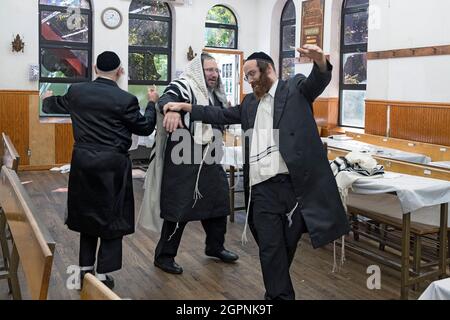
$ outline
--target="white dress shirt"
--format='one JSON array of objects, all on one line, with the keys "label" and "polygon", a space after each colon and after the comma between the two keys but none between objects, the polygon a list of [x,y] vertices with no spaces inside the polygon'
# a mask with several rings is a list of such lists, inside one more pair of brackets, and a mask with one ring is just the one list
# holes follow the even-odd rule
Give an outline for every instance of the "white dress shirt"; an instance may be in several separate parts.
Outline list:
[{"label": "white dress shirt", "polygon": [[273,130],[274,102],[275,93],[279,81],[277,80],[272,86],[268,93],[265,94],[259,103],[256,116],[255,123],[252,134],[250,152],[250,185],[253,186],[279,174],[288,174],[289,172],[285,162],[281,155],[278,148],[279,144],[277,140],[279,137],[278,130]]}]

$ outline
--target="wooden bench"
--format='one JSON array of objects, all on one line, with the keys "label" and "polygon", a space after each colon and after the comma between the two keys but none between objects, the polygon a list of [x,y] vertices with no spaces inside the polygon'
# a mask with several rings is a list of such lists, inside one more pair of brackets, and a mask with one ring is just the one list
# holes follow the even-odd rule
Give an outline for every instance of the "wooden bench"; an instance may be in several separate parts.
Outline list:
[{"label": "wooden bench", "polygon": [[2,133],[2,140],[0,144],[0,164],[5,166],[17,172],[19,163],[20,156],[19,155],[11,141],[9,137],[3,131]]},{"label": "wooden bench", "polygon": [[387,137],[367,134],[357,133],[346,131],[345,134],[350,137],[356,140],[371,144],[395,149],[399,150],[421,154],[428,156],[434,161],[450,161],[450,146],[438,145],[414,141]]},{"label": "wooden bench", "polygon": [[[379,243],[379,250],[385,251],[385,245],[401,252],[409,252],[409,247],[403,247],[407,244],[403,242],[400,244],[393,232],[387,232],[388,226],[397,230],[404,231],[404,224],[405,217],[401,209],[398,199],[395,195],[388,194],[364,195],[349,193],[347,204],[347,209],[352,221],[352,229],[354,238],[357,242],[360,234]],[[430,267],[439,266],[441,259],[445,259],[449,264],[450,248],[450,233],[448,227],[446,235],[441,241],[440,217],[443,210],[448,212],[448,208],[447,204],[442,204],[439,208],[427,208],[425,215],[430,218],[430,223],[425,223],[418,221],[414,221],[415,215],[406,214],[406,219],[410,219],[409,226],[409,230],[412,240],[412,274],[416,277],[422,276],[415,284],[421,281],[440,275],[432,272],[425,276],[422,275],[422,270]],[[425,260],[422,254],[423,240],[425,238],[433,240],[433,244],[439,243],[436,249],[437,253],[437,257],[428,257],[426,263],[422,264],[422,260]],[[360,229],[361,222],[357,219],[359,215],[369,219],[370,223],[375,223],[378,229],[373,232],[368,227],[366,231]],[[403,272],[400,264],[384,259],[385,263]],[[441,255],[440,248],[447,248],[447,253],[445,258]],[[432,218],[437,218],[437,224],[431,224]],[[368,253],[360,250],[360,253],[366,254]],[[404,234],[399,236],[403,240]],[[391,235],[389,240],[387,234]],[[443,261],[444,269],[446,264]],[[413,284],[414,288],[419,287]],[[446,271],[442,271],[444,275]]]},{"label": "wooden bench", "polygon": [[[379,249],[384,250],[386,244],[401,252],[401,262],[397,262],[350,243],[345,244],[351,250],[401,271],[401,298],[406,299],[410,285],[414,287],[420,282],[437,276],[442,277],[446,275],[446,269],[449,262],[447,256],[450,252],[449,229],[412,221],[410,213],[403,214],[400,207],[391,204],[386,208],[379,209],[381,205],[392,200],[393,195],[383,194],[384,199],[378,199],[371,202],[369,196],[363,196],[365,201],[356,201],[349,196],[347,203],[347,210],[351,220],[352,229],[354,240],[358,241],[360,234],[379,243]],[[387,170],[407,174],[450,181],[450,170],[396,160],[387,159],[382,157],[374,156],[378,163],[384,165]],[[435,261],[422,265],[422,239],[430,235],[436,236],[438,244],[438,257]],[[381,227],[378,235],[360,231],[358,216],[365,217]],[[393,242],[386,243],[386,225],[401,231],[401,244]],[[328,147],[328,158],[332,160],[339,156],[345,156],[349,151]],[[440,226],[447,225],[448,217],[448,204],[442,204],[440,210]],[[413,264],[410,271],[410,242],[411,236],[413,245]],[[438,265],[438,270],[422,273],[422,267],[430,267]],[[397,217],[392,216],[391,213],[396,213]]]},{"label": "wooden bench", "polygon": [[119,296],[110,289],[93,275],[88,272],[84,277],[83,282],[83,286],[80,295],[80,300],[121,300]]},{"label": "wooden bench", "polygon": [[50,276],[53,260],[53,254],[55,247],[55,243],[46,229],[35,217],[33,213],[36,211],[26,191],[23,187],[17,175],[14,171],[3,166],[1,170],[0,179],[0,201],[8,224],[11,232],[13,245],[10,260],[9,269],[0,273],[0,278],[8,278],[12,286],[12,294],[14,299],[21,299],[22,297],[19,283],[17,275],[18,267],[20,262],[22,266],[29,291],[32,299],[46,299],[48,291]]},{"label": "wooden bench", "polygon": [[[9,137],[2,131],[2,138],[0,144],[0,169],[3,164],[8,168],[13,170],[17,172],[19,164],[19,155],[11,141]],[[9,249],[8,240],[10,240],[8,228],[6,220],[2,210],[1,203],[0,204],[0,244],[3,260],[3,264],[0,268],[0,271],[8,270],[9,266],[9,260],[8,262],[9,254]],[[12,290],[12,286],[11,281],[8,281],[10,291]]]}]

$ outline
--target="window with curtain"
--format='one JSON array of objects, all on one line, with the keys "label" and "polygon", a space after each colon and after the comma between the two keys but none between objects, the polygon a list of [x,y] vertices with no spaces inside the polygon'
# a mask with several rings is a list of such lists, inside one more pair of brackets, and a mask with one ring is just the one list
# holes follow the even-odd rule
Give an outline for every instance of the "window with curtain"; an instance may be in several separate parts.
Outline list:
[{"label": "window with curtain", "polygon": [[228,8],[222,5],[216,5],[209,10],[207,16],[205,26],[204,42],[206,47],[220,48],[237,49],[238,39],[238,27],[237,20],[233,12]]},{"label": "window with curtain", "polygon": [[361,128],[365,127],[365,104],[367,77],[367,54],[368,32],[368,14],[369,0],[348,0],[343,2],[341,28],[341,42],[340,77],[340,125]]},{"label": "window with curtain", "polygon": [[285,5],[283,9],[280,21],[280,42],[279,65],[279,75],[281,79],[285,80],[295,75],[295,46],[296,24],[296,17],[295,6],[292,0],[288,0]]},{"label": "window with curtain", "polygon": [[[87,0],[40,0],[39,3],[39,53],[40,75],[39,82],[40,94],[51,89],[55,95],[64,95],[71,83],[90,81],[92,77],[91,67],[92,63],[92,16],[90,2]],[[40,116],[49,116],[41,111]]]},{"label": "window with curtain", "polygon": [[160,86],[159,91],[171,81],[171,62],[172,40],[172,16],[170,8],[167,3],[161,1],[147,0],[133,0],[130,5],[129,14],[129,86],[128,90],[137,96],[142,106],[146,106],[146,97],[148,85],[155,85]]}]

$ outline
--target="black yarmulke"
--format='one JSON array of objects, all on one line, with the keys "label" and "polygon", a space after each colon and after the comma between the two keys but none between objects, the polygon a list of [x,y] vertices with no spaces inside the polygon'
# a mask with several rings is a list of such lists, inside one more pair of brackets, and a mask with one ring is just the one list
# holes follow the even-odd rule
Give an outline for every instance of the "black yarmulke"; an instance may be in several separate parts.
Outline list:
[{"label": "black yarmulke", "polygon": [[273,65],[274,63],[271,57],[265,53],[263,52],[256,52],[252,54],[246,59],[246,61],[253,60],[262,60],[272,64]]},{"label": "black yarmulke", "polygon": [[120,66],[121,62],[120,59],[116,53],[110,51],[106,51],[102,53],[97,57],[97,68],[101,71],[107,72],[112,71],[116,69]]}]

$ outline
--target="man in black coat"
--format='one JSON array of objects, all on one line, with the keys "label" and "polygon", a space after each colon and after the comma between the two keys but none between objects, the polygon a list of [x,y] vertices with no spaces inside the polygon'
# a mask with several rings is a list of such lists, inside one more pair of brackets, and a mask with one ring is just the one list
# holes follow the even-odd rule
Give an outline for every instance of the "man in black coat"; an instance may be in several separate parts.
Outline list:
[{"label": "man in black coat", "polygon": [[[164,220],[161,232],[161,236],[155,251],[154,265],[166,272],[174,274],[181,274],[184,270],[175,261],[185,226],[190,221],[201,221],[206,234],[205,245],[205,255],[218,258],[224,262],[231,263],[238,260],[238,256],[224,247],[227,222],[227,217],[230,213],[228,192],[229,188],[226,174],[221,164],[214,161],[196,162],[195,158],[202,159],[216,156],[212,149],[217,150],[221,149],[223,126],[213,125],[210,129],[215,130],[219,139],[208,141],[196,140],[197,133],[195,123],[187,119],[182,114],[174,112],[168,116],[182,126],[177,132],[178,136],[170,134],[166,143],[160,200],[161,216]],[[178,79],[171,82],[157,103],[162,113],[164,105],[173,102],[182,102],[195,103],[201,100],[220,109],[226,107],[226,98],[215,59],[207,53],[203,53],[189,62],[183,75]],[[184,155],[190,154],[192,158],[185,162],[180,163],[173,155],[179,147],[187,142],[188,150],[183,150]]]},{"label": "man in black coat", "polygon": [[[289,269],[302,233],[308,232],[314,248],[324,246],[349,232],[349,226],[336,184],[329,165],[325,151],[318,133],[312,110],[312,103],[323,91],[331,80],[332,67],[319,47],[312,45],[306,45],[296,51],[310,58],[315,62],[312,71],[308,78],[300,74],[287,81],[278,80],[273,61],[267,54],[260,52],[252,54],[246,61],[244,65],[245,78],[253,88],[253,94],[248,94],[239,106],[226,109],[186,104],[170,104],[165,106],[165,111],[184,111],[191,112],[191,119],[216,124],[240,124],[250,142],[245,144],[244,180],[248,205],[247,221],[259,247],[260,260],[266,292],[265,299],[295,299],[295,294],[290,277]],[[168,118],[166,129],[172,132],[178,125]]]},{"label": "man in black coat", "polygon": [[[43,112],[52,114],[69,113],[71,117],[75,142],[73,149],[68,189],[68,216],[66,222],[69,229],[80,233],[79,263],[82,276],[87,272],[93,273],[95,261],[97,260],[97,277],[111,288],[114,286],[114,280],[108,273],[118,270],[122,267],[122,237],[128,234],[134,233],[134,202],[131,163],[128,152],[132,142],[131,137],[132,133],[139,135],[149,135],[153,132],[156,122],[154,103],[159,98],[155,91],[149,89],[149,104],[143,116],[140,112],[140,108],[136,97],[118,87],[117,81],[123,73],[119,57],[115,53],[107,51],[98,56],[95,68],[98,77],[94,82],[72,84],[64,96],[54,96],[50,90],[43,95]],[[97,239],[100,238],[100,246],[97,254]]]}]

